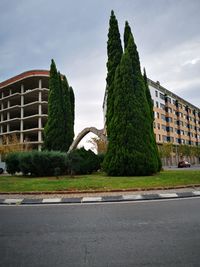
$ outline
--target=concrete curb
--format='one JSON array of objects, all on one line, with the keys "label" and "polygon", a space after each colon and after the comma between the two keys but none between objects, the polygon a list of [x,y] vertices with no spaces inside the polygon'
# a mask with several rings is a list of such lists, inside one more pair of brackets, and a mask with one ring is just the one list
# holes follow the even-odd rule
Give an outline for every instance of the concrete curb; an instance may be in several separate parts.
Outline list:
[{"label": "concrete curb", "polygon": [[110,196],[102,196],[86,197],[64,198],[56,198],[36,199],[26,198],[14,199],[8,198],[4,199],[0,199],[0,205],[23,205],[46,204],[44,205],[51,204],[73,204],[77,203],[81,204],[90,203],[117,202],[132,201],[144,201],[149,200],[168,199],[183,198],[200,197],[200,191],[194,191],[190,192],[167,193],[143,194],[132,194],[128,195]]}]

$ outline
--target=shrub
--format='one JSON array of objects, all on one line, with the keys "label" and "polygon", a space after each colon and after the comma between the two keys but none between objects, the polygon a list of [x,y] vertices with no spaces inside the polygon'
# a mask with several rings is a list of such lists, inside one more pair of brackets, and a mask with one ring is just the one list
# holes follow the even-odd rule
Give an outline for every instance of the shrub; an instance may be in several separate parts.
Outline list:
[{"label": "shrub", "polygon": [[83,148],[72,151],[68,156],[69,164],[69,168],[70,174],[89,174],[93,172],[93,171],[97,171],[100,167],[100,162],[98,156],[90,150],[88,150],[88,151]]},{"label": "shrub", "polygon": [[18,152],[15,152],[7,154],[6,158],[5,159],[7,172],[11,174],[15,174],[16,172],[20,172],[19,161],[19,154]]},{"label": "shrub", "polygon": [[29,175],[27,174],[38,176],[51,176],[65,174],[68,172],[68,164],[67,155],[64,153],[59,152],[55,151],[32,151],[30,152],[23,152],[11,153],[7,156],[6,161],[7,169],[8,173],[14,174],[17,172],[22,172],[24,176],[25,175]]}]

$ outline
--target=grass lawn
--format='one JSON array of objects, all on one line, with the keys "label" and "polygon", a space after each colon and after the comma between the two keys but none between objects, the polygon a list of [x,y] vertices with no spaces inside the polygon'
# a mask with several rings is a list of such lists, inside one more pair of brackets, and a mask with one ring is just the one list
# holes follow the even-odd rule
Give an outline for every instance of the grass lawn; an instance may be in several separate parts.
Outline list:
[{"label": "grass lawn", "polygon": [[84,190],[110,190],[137,189],[142,188],[146,189],[154,187],[166,187],[183,185],[187,185],[200,184],[200,170],[184,171],[173,171],[164,171],[158,174],[153,176],[133,177],[109,177],[104,174],[100,173],[96,174],[88,175],[77,176],[72,178],[67,176],[62,176],[58,178],[54,177],[48,177],[34,178],[30,177],[8,176],[0,176],[0,193],[7,192],[17,192],[40,191],[56,191],[63,190],[67,191]]}]

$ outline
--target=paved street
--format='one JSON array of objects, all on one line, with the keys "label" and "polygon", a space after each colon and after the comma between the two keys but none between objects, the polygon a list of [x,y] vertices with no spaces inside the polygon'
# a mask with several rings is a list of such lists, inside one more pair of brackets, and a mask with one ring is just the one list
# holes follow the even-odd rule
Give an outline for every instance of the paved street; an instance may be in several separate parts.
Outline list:
[{"label": "paved street", "polygon": [[73,267],[86,266],[91,266],[95,267],[102,266],[124,267],[129,266],[181,266],[194,267],[200,265],[200,214],[199,210],[200,202],[200,198],[193,199],[183,199],[166,201],[119,203],[112,204],[86,205],[18,206],[0,206],[0,266],[13,267],[46,266],[50,267],[61,266]]}]

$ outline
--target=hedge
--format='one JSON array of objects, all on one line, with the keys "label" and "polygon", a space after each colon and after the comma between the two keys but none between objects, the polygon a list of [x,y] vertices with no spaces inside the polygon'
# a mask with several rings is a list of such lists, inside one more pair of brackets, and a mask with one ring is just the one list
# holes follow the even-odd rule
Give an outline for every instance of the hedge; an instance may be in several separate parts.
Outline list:
[{"label": "hedge", "polygon": [[72,151],[72,152],[68,154],[62,152],[56,151],[38,151],[20,152],[16,152],[8,154],[5,161],[6,161],[7,171],[8,173],[13,174],[20,172],[24,175],[37,176],[55,176],[67,174],[87,174],[91,173],[100,169],[100,165],[101,161],[98,156],[91,151],[87,151],[83,148]]}]

